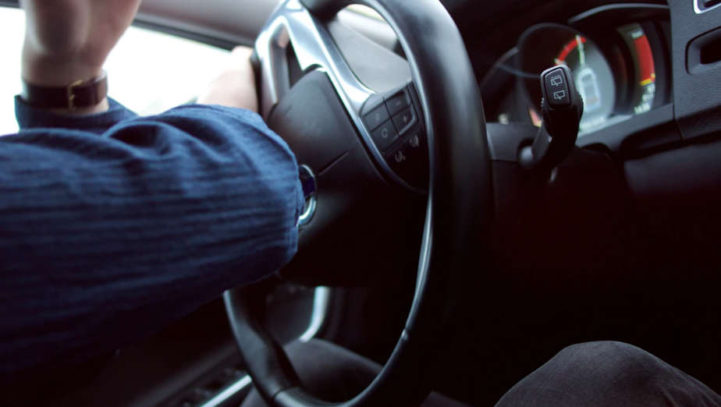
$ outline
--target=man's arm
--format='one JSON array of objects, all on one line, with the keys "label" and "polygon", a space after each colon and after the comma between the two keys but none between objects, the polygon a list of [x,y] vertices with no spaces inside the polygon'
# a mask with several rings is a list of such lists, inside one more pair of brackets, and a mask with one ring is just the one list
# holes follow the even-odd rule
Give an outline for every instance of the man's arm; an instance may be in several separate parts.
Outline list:
[{"label": "man's arm", "polygon": [[218,296],[223,290],[263,278],[283,266],[295,253],[297,242],[296,220],[302,202],[296,163],[288,147],[252,112],[216,106],[188,105],[154,117],[134,119],[120,123],[100,137],[80,131],[57,135],[40,128],[0,139],[0,342],[0,370],[10,371],[41,362],[108,351],[162,326]]},{"label": "man's arm", "polygon": [[[29,83],[40,86],[64,87],[78,80],[87,80],[100,76],[105,61],[109,53],[130,24],[142,0],[21,0],[20,3],[26,14],[26,30],[22,54],[22,78]],[[87,108],[79,112],[59,112],[76,114],[100,112],[107,109],[107,100],[102,100],[98,105]]]},{"label": "man's arm", "polygon": [[[154,117],[138,118],[113,102],[84,111],[45,111],[27,106],[18,99],[18,118],[26,121],[20,134],[0,138],[0,374],[52,361],[76,359],[111,350],[156,329],[218,296],[224,289],[263,278],[285,264],[295,252],[297,238],[296,221],[303,202],[295,159],[285,143],[252,111],[213,105],[186,105]],[[26,47],[47,57],[78,58],[82,61],[95,60],[71,45],[64,48],[70,52],[49,52],[59,44],[52,44],[53,35],[43,34],[47,24],[73,23],[73,18],[48,20],[47,10],[63,6],[82,15],[79,4],[90,7],[92,16],[112,28],[119,21],[126,26],[130,19],[115,7],[134,12],[138,1],[116,0],[25,0],[29,21]],[[255,101],[253,81],[246,78],[229,86],[216,86],[202,99],[207,103],[221,103],[250,108]],[[52,86],[97,71],[68,68],[61,80],[24,66],[25,79]],[[119,36],[118,30],[94,27],[109,38],[90,48],[108,52]],[[247,58],[235,75],[252,75]],[[67,61],[67,67],[95,65]],[[106,3],[106,14],[94,8]],[[96,42],[76,41],[82,47]],[[77,38],[71,31],[64,38]]]}]

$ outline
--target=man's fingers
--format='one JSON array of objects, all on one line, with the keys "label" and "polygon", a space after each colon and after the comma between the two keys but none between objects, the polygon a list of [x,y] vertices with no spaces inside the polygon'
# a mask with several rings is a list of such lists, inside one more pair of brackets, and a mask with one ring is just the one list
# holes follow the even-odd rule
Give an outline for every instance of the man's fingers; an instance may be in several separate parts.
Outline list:
[{"label": "man's fingers", "polygon": [[245,46],[237,46],[232,50],[231,54],[233,57],[241,59],[247,59],[249,60],[253,52],[253,49],[249,47]]},{"label": "man's fingers", "polygon": [[251,57],[254,49],[248,47],[242,46],[238,46],[233,49],[231,53],[229,62],[230,64],[229,69],[233,69],[250,70],[252,73]]},{"label": "man's fingers", "polygon": [[254,73],[251,63],[252,49],[247,47],[239,46],[234,49],[229,56],[228,65],[227,69],[211,84],[209,89],[198,100],[199,103],[217,104],[248,109],[256,112],[258,108]]}]

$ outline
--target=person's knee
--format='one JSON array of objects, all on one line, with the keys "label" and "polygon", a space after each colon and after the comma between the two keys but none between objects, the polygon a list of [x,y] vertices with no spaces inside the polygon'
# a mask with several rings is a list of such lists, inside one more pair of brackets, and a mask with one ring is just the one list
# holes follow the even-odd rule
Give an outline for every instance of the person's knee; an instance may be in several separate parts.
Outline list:
[{"label": "person's knee", "polygon": [[680,406],[721,406],[721,397],[700,382],[668,364],[657,357],[635,346],[620,342],[604,341],[583,343],[566,347],[549,361],[517,384],[503,396],[496,407],[543,406],[565,407],[582,405],[590,407],[667,405]]},{"label": "person's knee", "polygon": [[658,373],[662,363],[658,358],[640,348],[626,343],[614,341],[599,341],[576,344],[566,347],[554,357],[555,364],[574,376],[584,376],[599,380],[603,379],[614,380],[622,379],[628,382],[647,382]]},{"label": "person's knee", "polygon": [[576,344],[566,347],[550,360],[511,389],[498,403],[496,407],[551,405],[558,407],[585,405],[590,406],[641,405],[635,401],[648,399],[649,395],[658,393],[655,384],[659,366],[658,359],[639,348],[625,343],[609,341]]},{"label": "person's knee", "polygon": [[566,347],[558,353],[557,357],[568,358],[583,363],[609,361],[614,365],[656,363],[656,357],[642,349],[633,345],[627,343],[615,341],[595,341],[575,344]]}]

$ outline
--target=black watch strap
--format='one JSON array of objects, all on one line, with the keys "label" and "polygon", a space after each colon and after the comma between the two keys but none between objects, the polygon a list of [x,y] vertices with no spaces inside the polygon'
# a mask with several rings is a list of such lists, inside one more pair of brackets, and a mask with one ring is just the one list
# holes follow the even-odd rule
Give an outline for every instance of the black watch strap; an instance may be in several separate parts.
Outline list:
[{"label": "black watch strap", "polygon": [[65,87],[52,87],[35,85],[23,80],[23,87],[21,96],[24,101],[31,106],[39,108],[50,109],[65,109],[72,110],[94,106],[100,103],[107,95],[107,76],[104,72],[101,76],[88,80],[79,80]]}]

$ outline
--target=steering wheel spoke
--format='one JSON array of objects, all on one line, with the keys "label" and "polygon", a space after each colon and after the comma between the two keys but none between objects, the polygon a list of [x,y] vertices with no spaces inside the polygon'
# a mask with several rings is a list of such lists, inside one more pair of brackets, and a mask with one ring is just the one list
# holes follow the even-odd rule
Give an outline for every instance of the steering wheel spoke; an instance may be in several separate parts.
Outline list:
[{"label": "steering wheel spoke", "polygon": [[337,48],[325,27],[297,0],[291,0],[282,4],[257,39],[255,48],[262,70],[261,94],[262,98],[262,115],[267,116],[283,95],[290,87],[287,71],[281,67],[287,64],[289,46],[293,51],[303,72],[316,68],[326,72],[349,114],[356,116],[354,122],[361,125],[358,115],[362,106],[374,93],[357,79]]},{"label": "steering wheel spoke", "polygon": [[301,72],[316,70],[322,72],[327,76],[358,134],[375,161],[388,178],[407,188],[418,191],[423,190],[427,182],[426,137],[418,98],[410,79],[410,72],[406,73],[407,78],[393,88],[377,92],[362,83],[345,58],[324,21],[313,15],[297,0],[289,0],[282,3],[256,41],[256,55],[261,74],[260,90],[262,115],[267,118],[280,101],[290,90],[293,84],[288,67],[296,63]]}]

